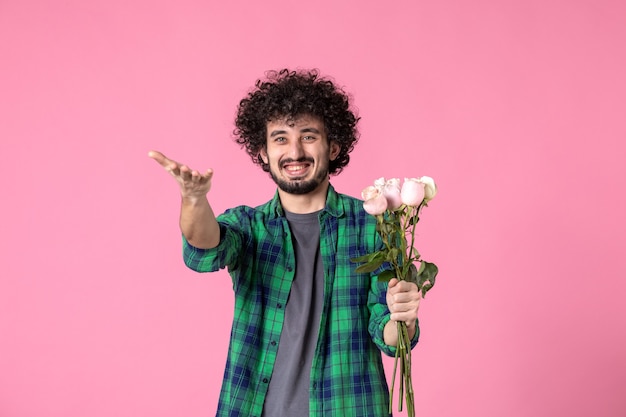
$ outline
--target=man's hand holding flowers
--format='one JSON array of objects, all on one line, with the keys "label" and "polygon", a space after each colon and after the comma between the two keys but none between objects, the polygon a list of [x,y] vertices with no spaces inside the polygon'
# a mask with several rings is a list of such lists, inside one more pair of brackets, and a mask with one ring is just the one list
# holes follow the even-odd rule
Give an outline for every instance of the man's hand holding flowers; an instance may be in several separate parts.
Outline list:
[{"label": "man's hand holding flowers", "polygon": [[391,314],[390,320],[385,327],[384,332],[384,337],[385,343],[391,346],[397,346],[398,339],[397,322],[402,322],[406,323],[409,338],[412,339],[416,331],[416,322],[420,303],[422,298],[422,294],[415,283],[393,278],[389,281],[386,299],[387,305]]},{"label": "man's hand holding flowers", "polygon": [[417,331],[417,314],[421,300],[429,289],[434,285],[438,269],[436,265],[422,260],[415,246],[415,229],[421,210],[438,193],[433,179],[429,177],[406,178],[401,187],[399,178],[388,179],[380,178],[362,191],[363,207],[366,212],[376,217],[377,221],[376,229],[384,244],[381,250],[352,260],[363,264],[356,269],[360,272],[372,272],[386,265],[390,267],[379,274],[377,279],[388,282],[386,300],[390,315],[390,320],[384,328],[384,340],[388,345],[396,347],[396,361],[392,380],[389,410],[391,415],[396,368],[400,370],[400,399],[405,391],[408,416],[414,417],[414,395],[411,377],[411,342]]}]

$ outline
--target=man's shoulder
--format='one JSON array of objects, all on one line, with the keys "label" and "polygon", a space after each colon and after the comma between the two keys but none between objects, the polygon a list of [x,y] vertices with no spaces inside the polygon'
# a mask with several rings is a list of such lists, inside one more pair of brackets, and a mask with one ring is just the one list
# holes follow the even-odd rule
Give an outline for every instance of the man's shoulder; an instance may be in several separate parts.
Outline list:
[{"label": "man's shoulder", "polygon": [[363,202],[362,200],[350,195],[337,192],[333,190],[335,197],[337,205],[341,205],[346,209],[352,212],[360,212],[364,211],[363,208]]},{"label": "man's shoulder", "polygon": [[368,214],[363,207],[363,200],[347,194],[335,192],[332,199],[333,203],[333,207],[328,209],[339,218],[343,218],[344,220],[348,220],[353,224],[367,225],[376,223],[375,217]]},{"label": "man's shoulder", "polygon": [[358,205],[362,205],[363,201],[362,200],[350,195],[341,193],[337,193],[338,198],[341,200],[346,202],[350,204]]}]

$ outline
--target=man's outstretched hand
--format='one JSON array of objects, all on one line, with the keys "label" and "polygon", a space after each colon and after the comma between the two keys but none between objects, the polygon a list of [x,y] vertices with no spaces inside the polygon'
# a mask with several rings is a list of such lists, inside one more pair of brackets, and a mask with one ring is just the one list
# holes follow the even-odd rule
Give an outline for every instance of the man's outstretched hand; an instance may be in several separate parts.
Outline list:
[{"label": "man's outstretched hand", "polygon": [[187,166],[170,159],[160,152],[156,151],[149,151],[148,156],[153,159],[163,167],[168,172],[174,177],[179,184],[182,197],[191,199],[204,198],[211,188],[211,181],[213,174],[213,170],[209,169],[203,174],[191,169]]}]

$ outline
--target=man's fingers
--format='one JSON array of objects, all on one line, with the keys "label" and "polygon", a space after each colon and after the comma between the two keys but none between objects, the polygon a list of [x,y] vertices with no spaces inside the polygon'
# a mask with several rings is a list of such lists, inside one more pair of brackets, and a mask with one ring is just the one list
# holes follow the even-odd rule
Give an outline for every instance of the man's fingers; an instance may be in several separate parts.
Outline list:
[{"label": "man's fingers", "polygon": [[153,159],[158,163],[166,170],[171,173],[175,176],[179,176],[179,165],[177,162],[170,159],[160,152],[156,151],[150,151],[148,154],[149,157]]},{"label": "man's fingers", "polygon": [[213,172],[212,170],[207,170],[207,172],[203,174],[196,170],[193,170],[185,165],[183,165],[178,168],[178,174],[184,181],[194,183],[203,184],[207,182],[211,179]]},{"label": "man's fingers", "polygon": [[420,293],[407,292],[403,292],[401,293],[393,294],[392,297],[392,302],[397,303],[402,303],[413,302],[418,300],[421,298],[419,294]]},{"label": "man's fingers", "polygon": [[164,156],[161,152],[152,150],[148,152],[148,156],[153,159],[158,163],[163,166],[164,166],[165,168],[169,161],[170,160]]},{"label": "man's fingers", "polygon": [[387,293],[387,303],[391,314],[390,316],[391,320],[406,322],[408,326],[413,323],[416,318],[421,298],[421,293],[417,289],[417,285],[408,281],[398,280],[394,282],[395,278],[390,281]]},{"label": "man's fingers", "polygon": [[153,159],[163,167],[167,171],[175,177],[180,177],[184,180],[188,181],[191,177],[191,171],[188,167],[184,165],[180,165],[176,162],[166,157],[165,155],[158,151],[149,151],[148,156]]},{"label": "man's fingers", "polygon": [[413,290],[418,289],[417,288],[416,284],[407,281],[401,280],[396,281],[392,286],[391,284],[392,282],[395,278],[390,281],[390,284],[387,290],[393,294],[408,292],[409,292]]},{"label": "man's fingers", "polygon": [[213,169],[208,169],[204,174],[192,169],[188,166],[177,162],[168,158],[160,152],[156,151],[150,151],[147,155],[158,163],[177,180],[181,188],[183,195],[189,195],[202,193],[206,194],[210,188],[210,182],[213,175]]},{"label": "man's fingers", "polygon": [[390,304],[405,303],[413,303],[418,302],[421,298],[421,293],[417,290],[417,286],[413,283],[405,281],[398,281],[394,287],[388,289],[387,297]]},{"label": "man's fingers", "polygon": [[190,168],[185,165],[181,165],[178,170],[178,175],[183,179],[181,180],[186,181],[186,182],[190,180],[192,176],[192,172]]},{"label": "man's fingers", "polygon": [[161,152],[152,150],[151,149],[148,153],[148,156],[151,158],[156,159],[164,157],[164,156]]}]

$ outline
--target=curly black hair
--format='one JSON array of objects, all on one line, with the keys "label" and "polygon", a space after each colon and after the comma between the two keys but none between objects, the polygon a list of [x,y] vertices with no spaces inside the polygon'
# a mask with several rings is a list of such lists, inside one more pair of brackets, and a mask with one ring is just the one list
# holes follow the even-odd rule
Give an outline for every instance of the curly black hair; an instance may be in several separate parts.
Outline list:
[{"label": "curly black hair", "polygon": [[329,142],[333,141],[340,146],[340,152],[336,159],[329,162],[329,174],[334,175],[339,174],[350,160],[349,154],[357,143],[359,135],[356,125],[360,119],[350,105],[350,97],[329,78],[320,77],[317,69],[292,71],[286,68],[278,71],[267,71],[265,80],[258,79],[252,91],[239,103],[233,134],[237,143],[244,147],[254,163],[260,165],[265,172],[269,172],[269,165],[264,163],[260,156],[260,152],[267,145],[267,123],[285,118],[294,119],[304,115],[317,116],[324,124]]}]

